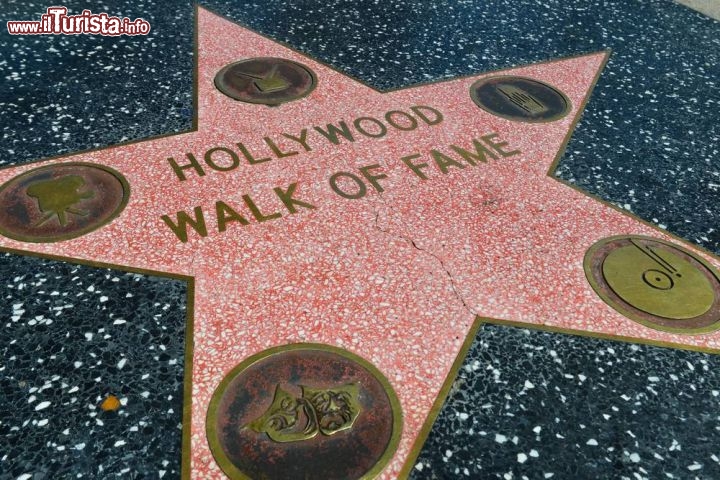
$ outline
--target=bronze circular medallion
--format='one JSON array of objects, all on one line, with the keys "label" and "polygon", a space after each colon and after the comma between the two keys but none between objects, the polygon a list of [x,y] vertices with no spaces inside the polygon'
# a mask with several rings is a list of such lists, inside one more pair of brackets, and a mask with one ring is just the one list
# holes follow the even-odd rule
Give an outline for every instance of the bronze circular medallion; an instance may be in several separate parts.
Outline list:
[{"label": "bronze circular medallion", "polygon": [[215,85],[224,94],[236,100],[256,104],[277,105],[299,99],[308,95],[315,88],[317,81],[315,74],[307,67],[296,62],[280,58],[263,57],[240,60],[226,66],[219,71],[215,77]]},{"label": "bronze circular medallion", "polygon": [[229,478],[277,480],[293,479],[346,480],[374,478],[393,456],[401,435],[402,417],[398,399],[386,378],[367,361],[343,349],[319,344],[294,344],[269,349],[247,359],[230,371],[215,390],[209,406],[206,427],[209,444],[216,461]]},{"label": "bronze circular medallion", "polygon": [[46,166],[28,171],[10,180],[0,187],[0,234],[16,240],[36,243],[53,242],[79,237],[108,223],[120,214],[128,202],[130,188],[125,178],[118,172],[105,166],[88,163],[66,163]]},{"label": "bronze circular medallion", "polygon": [[606,238],[594,244],[585,255],[584,263],[585,273],[592,287],[605,302],[627,317],[651,328],[676,333],[703,333],[720,329],[720,278],[715,270],[700,257],[677,245],[650,237],[626,235]]},{"label": "bronze circular medallion", "polygon": [[470,90],[471,99],[479,106],[490,113],[510,120],[528,122],[549,122],[557,120],[567,115],[571,108],[571,102],[562,92],[542,82],[527,78],[515,76],[498,76],[478,80],[471,85]]}]

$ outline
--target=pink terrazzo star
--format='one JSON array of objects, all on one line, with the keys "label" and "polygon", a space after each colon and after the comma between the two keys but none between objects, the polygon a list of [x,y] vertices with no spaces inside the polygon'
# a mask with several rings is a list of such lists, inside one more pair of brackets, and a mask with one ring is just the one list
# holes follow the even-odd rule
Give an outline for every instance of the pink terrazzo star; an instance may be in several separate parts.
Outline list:
[{"label": "pink terrazzo star", "polygon": [[[0,237],[0,245],[11,249],[195,277],[194,346],[192,379],[191,478],[223,478],[205,438],[205,418],[210,397],[225,374],[242,360],[269,347],[298,342],[323,343],[345,348],[369,360],[390,380],[401,402],[404,418],[401,444],[381,478],[395,478],[400,471],[476,315],[593,332],[713,348],[720,348],[720,334],[681,336],[648,329],[622,316],[599,298],[584,277],[583,258],[588,248],[601,238],[622,234],[648,235],[671,241],[669,236],[546,175],[565,145],[609,53],[602,52],[503,71],[545,82],[564,92],[573,104],[570,113],[558,121],[536,124],[516,122],[494,116],[476,106],[468,95],[470,84],[493,73],[383,93],[200,8],[199,15],[198,131],[49,160],[42,163],[91,162],[111,167],[124,175],[132,188],[129,203],[117,220],[84,236],[53,244],[29,244]],[[282,57],[306,65],[318,75],[318,86],[308,97],[273,108],[234,101],[215,89],[212,78],[226,64],[249,57]],[[318,130],[344,121],[354,141],[337,135],[337,146]],[[491,153],[485,161],[468,162],[452,146],[475,153],[475,139]],[[1,170],[0,184],[39,165],[35,164]],[[168,157],[181,166],[190,164],[190,152],[205,175],[192,166],[175,172]],[[719,262],[686,245],[717,268]],[[388,125],[386,113],[400,111],[389,116],[401,129]],[[382,137],[379,124],[361,117],[376,119],[388,130]],[[184,215],[197,226],[179,225]]]}]

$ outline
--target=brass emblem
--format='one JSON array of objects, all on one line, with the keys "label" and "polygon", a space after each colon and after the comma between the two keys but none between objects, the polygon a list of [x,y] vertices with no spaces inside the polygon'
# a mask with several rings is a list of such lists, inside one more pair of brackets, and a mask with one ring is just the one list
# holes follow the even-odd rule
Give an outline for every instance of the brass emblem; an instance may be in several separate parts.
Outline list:
[{"label": "brass emblem", "polygon": [[315,74],[307,67],[296,62],[280,58],[262,57],[242,60],[228,65],[219,71],[215,78],[215,85],[221,92],[233,99],[249,103],[262,104],[273,106],[299,99],[306,96],[314,89],[317,82]]},{"label": "brass emblem", "polygon": [[522,89],[512,85],[504,85],[502,84],[497,87],[498,91],[507,97],[514,104],[532,116],[538,116],[548,111],[548,107],[544,105],[541,101]]},{"label": "brass emblem", "polygon": [[358,400],[359,388],[357,384],[350,384],[331,389],[314,389],[301,385],[302,396],[298,399],[277,385],[272,403],[266,412],[259,418],[249,424],[249,428],[258,433],[265,433],[273,440],[277,442],[289,442],[307,440],[314,437],[319,433],[328,436],[351,428],[360,412]]},{"label": "brass emblem", "polygon": [[129,185],[121,174],[105,166],[87,163],[64,163],[37,168],[24,173],[12,179],[0,187],[0,234],[17,240],[33,242],[53,242],[74,238],[90,232],[104,225],[119,215],[127,203],[129,196]]},{"label": "brass emblem", "polygon": [[278,65],[276,64],[272,66],[269,72],[262,76],[257,76],[250,73],[244,73],[239,71],[234,74],[244,76],[254,79],[253,83],[257,89],[264,93],[268,93],[277,92],[288,88],[290,84],[285,78],[278,73]]},{"label": "brass emblem", "polygon": [[532,122],[549,122],[558,120],[568,114],[571,108],[570,100],[560,91],[542,82],[528,78],[512,76],[499,76],[477,80],[470,88],[470,96],[476,105],[494,115],[515,121]]},{"label": "brass emblem", "polygon": [[363,359],[345,350],[325,345],[311,344],[296,344],[269,349],[248,358],[228,373],[218,386],[209,405],[206,426],[209,445],[216,461],[230,479],[341,479],[354,480],[374,478],[393,456],[400,437],[402,421],[399,403],[389,383],[376,368]]},{"label": "brass emblem", "polygon": [[67,217],[68,213],[81,216],[87,216],[89,212],[74,207],[85,199],[94,197],[95,193],[91,191],[81,192],[77,190],[86,183],[82,177],[75,175],[68,175],[60,178],[40,181],[32,184],[28,187],[26,192],[29,196],[37,199],[39,208],[44,215],[34,226],[39,226],[56,216],[61,226],[66,226],[68,222]]},{"label": "brass emblem", "polygon": [[652,328],[678,333],[703,333],[720,328],[720,282],[717,272],[705,261],[680,246],[649,237],[635,236],[621,236],[604,239],[592,246],[585,256],[585,271],[593,289],[611,306],[630,318]]}]

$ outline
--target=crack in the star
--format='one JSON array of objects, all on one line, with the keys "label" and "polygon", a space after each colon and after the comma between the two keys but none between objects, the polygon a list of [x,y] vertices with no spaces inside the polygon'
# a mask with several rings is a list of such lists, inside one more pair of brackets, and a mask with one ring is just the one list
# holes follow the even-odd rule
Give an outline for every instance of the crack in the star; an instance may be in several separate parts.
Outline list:
[{"label": "crack in the star", "polygon": [[[395,235],[411,245],[415,249],[433,258],[440,266],[442,270],[448,278],[453,294],[467,312],[476,317],[477,313],[468,304],[458,290],[452,273],[447,267],[442,259],[434,253],[419,246],[411,237],[399,232],[395,233],[390,231],[389,229],[385,230],[380,227],[379,222],[379,211],[372,211],[375,215],[374,227],[378,230],[387,235]],[[382,192],[378,192],[377,196],[377,200],[390,210],[391,212],[395,213],[394,209],[386,202]],[[409,228],[404,222],[400,215],[394,215],[407,232]]]},{"label": "crack in the star", "polygon": [[[456,287],[454,278],[451,272],[440,257],[432,252],[421,247],[411,238],[400,232],[392,232],[388,229],[383,229],[379,223],[380,212],[376,211],[372,211],[375,215],[374,224],[375,229],[387,235],[394,235],[408,243],[417,250],[433,258],[440,266],[442,270],[448,278],[453,294],[467,312],[476,317],[477,314],[467,303],[458,291]],[[377,196],[383,204],[387,205],[382,198],[381,194]],[[393,209],[389,207],[391,211]]]}]

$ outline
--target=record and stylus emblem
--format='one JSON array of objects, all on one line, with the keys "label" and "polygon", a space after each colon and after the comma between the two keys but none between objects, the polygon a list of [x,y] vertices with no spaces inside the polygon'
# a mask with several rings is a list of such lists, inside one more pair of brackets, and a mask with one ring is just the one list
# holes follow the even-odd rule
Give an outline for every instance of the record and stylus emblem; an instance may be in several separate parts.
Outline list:
[{"label": "record and stylus emblem", "polygon": [[585,269],[587,277],[593,288],[608,304],[628,317],[652,328],[678,333],[703,333],[720,328],[720,283],[717,272],[700,257],[677,245],[654,238],[639,236],[620,236],[603,239],[589,249],[585,257]]}]

